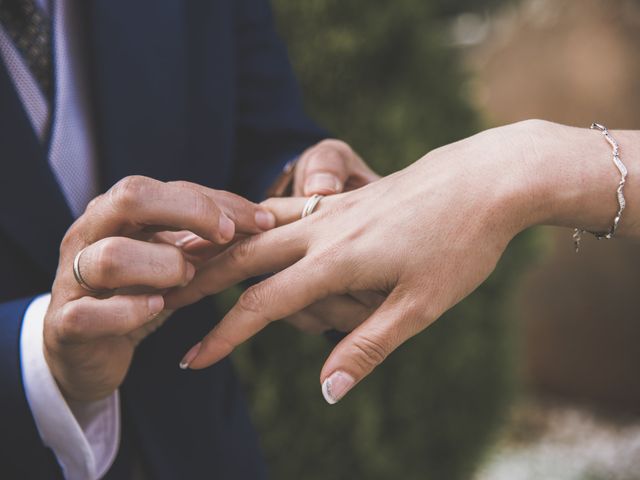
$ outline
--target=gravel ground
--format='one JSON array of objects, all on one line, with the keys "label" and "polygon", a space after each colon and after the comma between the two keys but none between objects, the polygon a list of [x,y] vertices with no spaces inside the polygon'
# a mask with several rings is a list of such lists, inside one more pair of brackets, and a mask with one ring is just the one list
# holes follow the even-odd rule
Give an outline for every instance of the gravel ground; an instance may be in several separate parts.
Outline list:
[{"label": "gravel ground", "polygon": [[640,480],[640,419],[614,420],[598,416],[584,408],[567,406],[552,406],[540,403],[530,403],[517,407],[507,428],[475,480]]}]

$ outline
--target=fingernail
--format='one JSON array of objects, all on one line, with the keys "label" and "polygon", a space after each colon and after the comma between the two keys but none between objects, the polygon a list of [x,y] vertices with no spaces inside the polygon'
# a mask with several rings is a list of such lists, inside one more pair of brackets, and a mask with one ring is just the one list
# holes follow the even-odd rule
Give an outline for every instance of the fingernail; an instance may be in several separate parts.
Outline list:
[{"label": "fingernail", "polygon": [[345,372],[338,371],[335,372],[324,381],[322,385],[322,392],[325,399],[329,404],[334,404],[344,397],[349,390],[354,386],[355,382],[354,378]]},{"label": "fingernail", "polygon": [[189,366],[192,361],[196,358],[200,350],[201,346],[201,342],[199,342],[190,349],[183,358],[179,365],[182,370],[186,370]]},{"label": "fingernail", "polygon": [[195,276],[196,270],[195,266],[191,263],[187,262],[185,274],[185,281],[182,286],[187,286]]},{"label": "fingernail", "polygon": [[334,175],[326,173],[319,173],[309,177],[305,183],[305,194],[308,195],[315,193],[324,194],[329,194],[338,192],[342,190],[342,182]]},{"label": "fingernail", "polygon": [[263,230],[269,230],[275,227],[276,223],[275,216],[270,212],[263,210],[258,210],[255,215],[255,221],[258,227]]},{"label": "fingernail", "polygon": [[148,307],[151,317],[155,316],[163,310],[164,306],[164,298],[160,295],[154,295],[149,297],[148,298]]},{"label": "fingernail", "polygon": [[219,227],[218,225],[220,235],[223,240],[228,241],[232,240],[235,232],[235,226],[232,220],[222,213],[219,218]]},{"label": "fingernail", "polygon": [[195,240],[200,238],[199,236],[193,233],[189,233],[189,234],[182,238],[176,241],[175,244],[176,247],[181,248]]}]

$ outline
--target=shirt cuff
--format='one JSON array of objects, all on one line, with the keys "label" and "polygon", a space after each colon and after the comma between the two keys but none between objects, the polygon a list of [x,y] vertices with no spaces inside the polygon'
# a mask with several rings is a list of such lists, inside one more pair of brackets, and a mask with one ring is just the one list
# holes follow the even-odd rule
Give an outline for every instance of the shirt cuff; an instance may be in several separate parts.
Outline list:
[{"label": "shirt cuff", "polygon": [[60,391],[56,382],[51,373],[43,353],[43,331],[44,319],[50,300],[50,294],[45,294],[35,299],[26,310],[21,331],[20,346],[22,377],[27,400],[43,443],[53,451],[63,471],[65,478],[69,480],[82,479],[96,480],[104,476],[114,461],[118,451],[120,436],[120,412],[118,391],[104,399],[93,402],[67,402]]}]

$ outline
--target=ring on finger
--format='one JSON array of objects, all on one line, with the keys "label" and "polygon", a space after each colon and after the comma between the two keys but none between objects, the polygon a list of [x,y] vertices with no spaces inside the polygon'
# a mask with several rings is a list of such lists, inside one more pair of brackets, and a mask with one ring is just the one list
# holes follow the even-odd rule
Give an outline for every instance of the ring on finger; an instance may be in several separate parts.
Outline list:
[{"label": "ring on finger", "polygon": [[89,285],[84,279],[81,272],[80,267],[80,260],[82,255],[87,247],[85,247],[77,253],[74,259],[73,266],[73,271],[75,279],[80,286],[84,289],[90,293],[95,294],[101,293],[101,291],[94,288]]},{"label": "ring on finger", "polygon": [[301,218],[304,218],[309,215],[312,214],[322,198],[324,198],[324,195],[315,194],[308,198],[304,206],[301,214]]}]

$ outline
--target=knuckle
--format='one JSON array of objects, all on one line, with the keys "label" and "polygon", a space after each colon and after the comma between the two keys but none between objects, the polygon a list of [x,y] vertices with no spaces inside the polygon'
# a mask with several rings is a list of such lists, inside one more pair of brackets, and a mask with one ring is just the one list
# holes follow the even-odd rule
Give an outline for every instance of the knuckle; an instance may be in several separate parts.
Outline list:
[{"label": "knuckle", "polygon": [[238,269],[241,273],[245,273],[244,266],[246,262],[252,255],[255,249],[254,244],[251,237],[236,244],[228,249],[228,254],[230,261],[234,268]]},{"label": "knuckle", "polygon": [[104,195],[99,195],[95,197],[87,204],[86,210],[85,208],[85,213],[87,213],[91,212],[96,209],[97,206],[100,202]]},{"label": "knuckle", "polygon": [[77,227],[78,222],[76,220],[66,232],[60,244],[59,252],[61,257],[62,257],[64,253],[68,250],[73,248],[76,244],[78,237],[78,225]]},{"label": "knuckle", "polygon": [[194,191],[193,200],[191,208],[195,218],[204,223],[202,225],[211,224],[216,225],[215,220],[219,213],[219,209],[213,200],[202,193]]},{"label": "knuckle", "polygon": [[79,302],[74,302],[66,303],[61,309],[58,323],[56,328],[58,339],[61,341],[69,341],[77,338],[81,330],[82,322],[82,309]]},{"label": "knuckle", "polygon": [[386,344],[383,340],[363,336],[357,338],[352,344],[354,351],[354,356],[359,367],[366,371],[370,371],[385,360],[388,355],[388,349]]},{"label": "knuckle", "polygon": [[135,175],[123,178],[112,187],[110,191],[110,198],[114,206],[119,210],[126,211],[137,206],[141,202],[144,197],[144,192],[148,184],[149,180],[147,177]]},{"label": "knuckle", "polygon": [[264,310],[264,294],[261,287],[254,285],[245,290],[238,300],[238,307],[243,311],[253,313],[262,313]]},{"label": "knuckle", "polygon": [[99,247],[97,252],[95,255],[95,265],[93,265],[97,274],[104,278],[107,278],[113,275],[118,271],[120,263],[118,260],[120,256],[122,245],[122,241],[119,239],[114,237],[110,237],[99,242],[97,246]]},{"label": "knuckle", "polygon": [[[357,264],[357,260],[350,257],[344,253],[348,252],[350,247],[347,242],[336,240],[330,244],[316,251],[310,256],[309,261],[310,267],[319,274],[323,274],[330,277],[335,272],[341,272],[342,277],[345,281],[351,278],[351,273],[357,270],[352,267]],[[317,212],[319,217],[322,212]]]},{"label": "knuckle", "polygon": [[193,189],[194,185],[190,182],[183,180],[173,180],[166,183],[169,185],[181,188],[188,188]]}]

